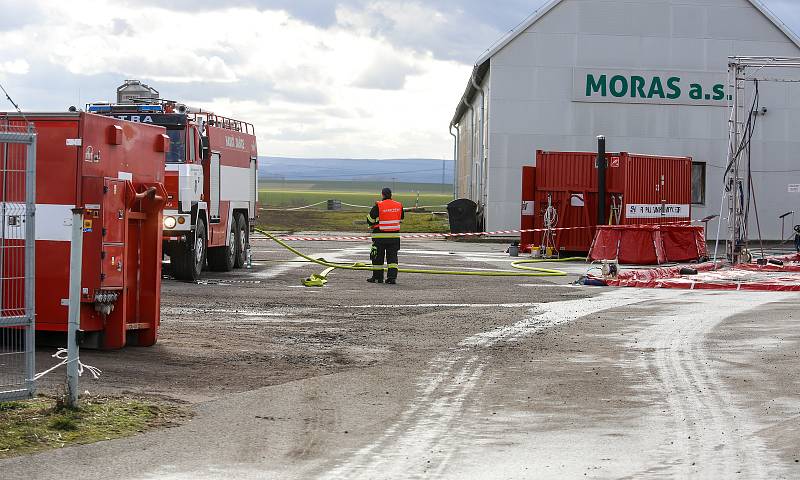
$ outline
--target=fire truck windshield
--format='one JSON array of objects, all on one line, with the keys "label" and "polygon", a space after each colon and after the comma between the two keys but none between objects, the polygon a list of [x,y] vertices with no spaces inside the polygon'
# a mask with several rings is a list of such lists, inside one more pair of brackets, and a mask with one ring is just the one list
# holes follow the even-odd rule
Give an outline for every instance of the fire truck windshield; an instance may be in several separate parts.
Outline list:
[{"label": "fire truck windshield", "polygon": [[166,163],[185,163],[186,159],[185,136],[185,129],[168,129],[167,134],[170,139],[170,146],[169,151],[166,156]]}]

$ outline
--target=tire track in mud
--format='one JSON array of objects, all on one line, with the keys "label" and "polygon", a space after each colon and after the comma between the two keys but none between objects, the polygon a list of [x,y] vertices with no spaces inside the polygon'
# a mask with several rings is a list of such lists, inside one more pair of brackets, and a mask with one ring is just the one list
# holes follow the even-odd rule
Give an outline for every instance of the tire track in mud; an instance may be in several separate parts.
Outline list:
[{"label": "tire track in mud", "polygon": [[445,472],[453,455],[457,452],[465,434],[460,426],[467,405],[479,395],[483,374],[490,360],[490,348],[500,343],[512,342],[555,326],[573,321],[579,318],[613,308],[664,297],[664,292],[626,290],[608,290],[595,297],[540,304],[529,310],[529,316],[519,322],[467,337],[455,347],[434,357],[418,380],[416,395],[396,421],[385,430],[378,439],[346,457],[346,461],[337,464],[320,477],[327,479],[389,478],[427,478],[440,475]]},{"label": "tire track in mud", "polygon": [[[670,314],[649,316],[640,319],[654,323],[638,334],[636,348],[653,348],[654,353],[643,358],[646,371],[655,371],[654,382],[664,397],[672,417],[669,439],[672,443],[660,452],[663,462],[675,469],[670,473],[676,477],[699,476],[705,478],[778,478],[781,472],[777,471],[779,462],[756,433],[760,428],[745,409],[737,408],[734,397],[720,379],[705,343],[707,334],[726,319],[786,298],[786,293],[751,293],[744,295],[733,293],[710,293],[696,292],[686,301],[663,305]],[[639,472],[638,477],[646,476],[647,472]]]}]

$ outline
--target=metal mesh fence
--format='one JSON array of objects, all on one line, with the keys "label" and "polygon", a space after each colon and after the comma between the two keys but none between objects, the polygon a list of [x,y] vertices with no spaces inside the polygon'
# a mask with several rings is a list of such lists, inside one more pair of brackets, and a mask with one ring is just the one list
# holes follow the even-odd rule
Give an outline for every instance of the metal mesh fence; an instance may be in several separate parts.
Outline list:
[{"label": "metal mesh fence", "polygon": [[0,401],[31,397],[35,391],[34,374],[35,335],[34,307],[35,189],[35,158],[36,136],[31,127],[0,122]]}]

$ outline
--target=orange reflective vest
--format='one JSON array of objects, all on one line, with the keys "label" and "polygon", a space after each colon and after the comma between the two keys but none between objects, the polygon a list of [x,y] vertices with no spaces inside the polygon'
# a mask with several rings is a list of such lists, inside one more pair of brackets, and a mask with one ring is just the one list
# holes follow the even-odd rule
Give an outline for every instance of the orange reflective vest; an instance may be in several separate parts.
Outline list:
[{"label": "orange reflective vest", "polygon": [[403,208],[401,203],[391,199],[388,199],[377,202],[378,210],[378,223],[373,227],[375,231],[400,233],[400,225],[403,213]]}]

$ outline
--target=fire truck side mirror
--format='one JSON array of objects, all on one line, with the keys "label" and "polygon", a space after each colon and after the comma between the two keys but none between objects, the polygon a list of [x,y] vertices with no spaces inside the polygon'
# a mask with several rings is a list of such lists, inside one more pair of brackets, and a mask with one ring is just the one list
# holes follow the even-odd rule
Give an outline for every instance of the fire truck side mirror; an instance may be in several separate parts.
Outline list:
[{"label": "fire truck side mirror", "polygon": [[209,148],[209,141],[208,136],[201,136],[201,146],[204,151],[208,150]]}]

